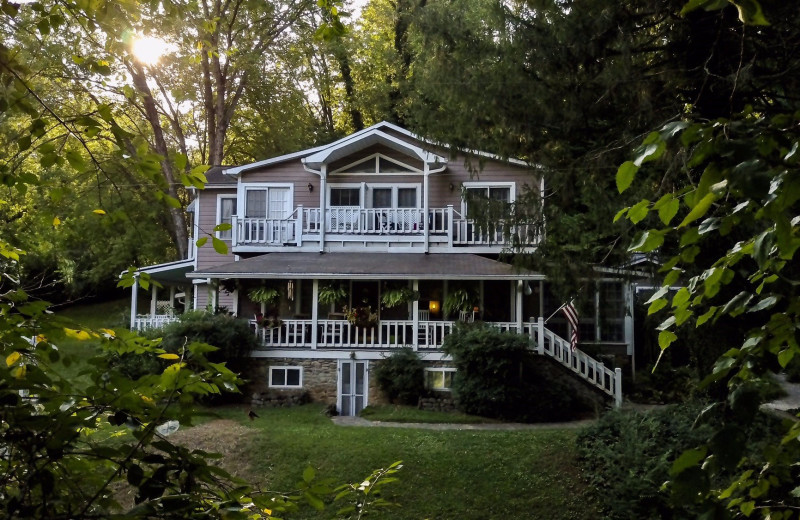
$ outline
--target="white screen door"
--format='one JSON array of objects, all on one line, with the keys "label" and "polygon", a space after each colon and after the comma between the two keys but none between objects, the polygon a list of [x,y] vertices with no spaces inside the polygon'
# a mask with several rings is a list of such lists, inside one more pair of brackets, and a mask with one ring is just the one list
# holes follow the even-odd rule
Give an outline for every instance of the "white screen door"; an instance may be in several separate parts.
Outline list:
[{"label": "white screen door", "polygon": [[366,406],[368,382],[367,361],[341,360],[339,366],[339,413],[344,416],[356,416]]}]

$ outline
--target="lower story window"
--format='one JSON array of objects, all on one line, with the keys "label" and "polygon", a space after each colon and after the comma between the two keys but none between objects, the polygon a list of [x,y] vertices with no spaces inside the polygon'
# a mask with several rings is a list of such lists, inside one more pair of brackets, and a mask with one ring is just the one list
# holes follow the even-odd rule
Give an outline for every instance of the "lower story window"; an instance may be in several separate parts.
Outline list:
[{"label": "lower story window", "polygon": [[275,366],[270,368],[269,375],[269,387],[278,388],[302,388],[302,367],[280,366]]},{"label": "lower story window", "polygon": [[444,367],[438,367],[434,368],[425,368],[425,380],[426,388],[432,390],[445,391],[449,391],[452,389],[453,379],[456,372],[456,368]]}]

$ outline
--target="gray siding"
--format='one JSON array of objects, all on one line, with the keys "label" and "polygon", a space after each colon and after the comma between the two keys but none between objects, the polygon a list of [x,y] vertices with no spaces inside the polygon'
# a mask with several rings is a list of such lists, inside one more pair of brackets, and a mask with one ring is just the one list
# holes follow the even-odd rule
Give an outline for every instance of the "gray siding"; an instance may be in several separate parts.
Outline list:
[{"label": "gray siding", "polygon": [[[319,176],[305,170],[299,158],[288,162],[242,174],[242,183],[249,183],[261,182],[270,183],[294,183],[294,199],[292,207],[301,206],[319,208],[319,188],[320,180]],[[309,192],[308,187],[309,182],[313,187],[313,191]]]},{"label": "gray siding", "polygon": [[[210,189],[198,191],[198,216],[199,236],[195,240],[209,234],[213,234],[213,229],[217,224],[216,220],[217,212],[217,194],[236,194],[235,185],[230,189]],[[197,269],[202,269],[225,263],[234,261],[234,256],[231,252],[230,241],[227,242],[229,247],[227,255],[221,255],[214,250],[211,238],[203,246],[198,248],[196,260]]]}]

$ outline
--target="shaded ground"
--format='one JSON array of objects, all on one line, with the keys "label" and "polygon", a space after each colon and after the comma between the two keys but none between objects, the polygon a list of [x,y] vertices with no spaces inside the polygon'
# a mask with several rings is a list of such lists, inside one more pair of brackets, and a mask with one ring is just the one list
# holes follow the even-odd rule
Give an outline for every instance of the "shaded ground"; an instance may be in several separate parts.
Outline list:
[{"label": "shaded ground", "polygon": [[202,450],[223,455],[216,463],[221,467],[233,475],[247,480],[252,483],[259,483],[258,475],[251,469],[252,450],[252,437],[257,433],[255,429],[230,419],[217,419],[189,428],[183,428],[168,437],[170,441],[188,448]]}]

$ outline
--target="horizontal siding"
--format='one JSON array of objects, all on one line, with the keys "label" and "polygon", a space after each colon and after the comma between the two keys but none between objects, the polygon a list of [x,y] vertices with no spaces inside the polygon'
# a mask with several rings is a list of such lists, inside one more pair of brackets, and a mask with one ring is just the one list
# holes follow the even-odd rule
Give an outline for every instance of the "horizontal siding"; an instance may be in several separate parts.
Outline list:
[{"label": "horizontal siding", "polygon": [[[217,210],[217,194],[236,194],[235,189],[233,190],[203,190],[199,192],[197,203],[199,205],[197,214],[198,218],[199,231],[198,235],[195,239],[213,234],[213,229],[217,224],[216,220]],[[213,247],[212,240],[209,239],[203,246],[197,249],[197,268],[202,269],[234,261],[234,256],[230,250],[230,242],[228,241],[229,249],[227,255],[222,255],[216,252]]]}]

